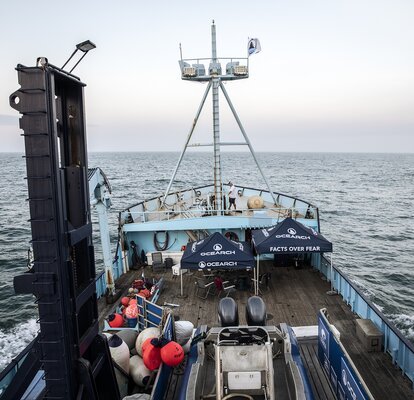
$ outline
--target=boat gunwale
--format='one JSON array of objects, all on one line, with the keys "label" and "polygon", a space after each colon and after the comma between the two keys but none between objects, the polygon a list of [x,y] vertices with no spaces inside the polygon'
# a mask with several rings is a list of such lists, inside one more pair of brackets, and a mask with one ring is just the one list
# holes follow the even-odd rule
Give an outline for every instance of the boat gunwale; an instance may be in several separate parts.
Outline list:
[{"label": "boat gunwale", "polygon": [[[164,197],[164,193],[160,195],[156,196],[142,200],[127,207],[121,210],[120,212],[129,212],[131,208],[138,206],[146,202],[152,201]],[[318,206],[300,198],[288,195],[278,192],[271,192],[277,196],[282,196],[296,201],[300,201],[307,204],[311,207],[318,211]],[[198,189],[203,189],[208,187],[213,186],[213,184],[201,185],[203,186],[192,187],[188,189],[180,190],[174,192],[170,192],[167,197],[173,195],[177,195],[184,192],[196,191]],[[235,187],[239,188],[257,191],[266,193],[271,194],[270,190],[260,189],[246,186],[238,185]],[[319,212],[318,214],[318,226],[319,224]],[[228,186],[227,184],[223,186]]]},{"label": "boat gunwale", "polygon": [[[362,289],[358,288],[355,283],[352,282],[348,274],[344,272],[337,267],[332,264],[332,268],[341,276],[345,279],[345,280],[357,293],[378,316],[393,332],[403,343],[406,347],[414,353],[414,345],[409,339],[405,338],[396,325],[387,318],[383,312],[379,310],[377,306],[363,293]],[[344,297],[341,292],[337,291],[337,294],[342,296],[343,300],[347,305],[351,306]],[[330,262],[323,254],[321,258],[329,264]],[[353,309],[353,307],[351,307],[352,311],[357,315],[360,315],[355,311]],[[385,336],[385,332],[382,331],[380,327],[379,328]],[[384,353],[386,350],[385,345],[384,347]],[[334,279],[333,283],[336,281]]]}]

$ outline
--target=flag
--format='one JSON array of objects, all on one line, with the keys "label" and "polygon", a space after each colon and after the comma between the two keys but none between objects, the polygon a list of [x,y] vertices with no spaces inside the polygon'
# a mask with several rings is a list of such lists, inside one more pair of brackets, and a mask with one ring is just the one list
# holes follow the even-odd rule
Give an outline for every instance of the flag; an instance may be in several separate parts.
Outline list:
[{"label": "flag", "polygon": [[255,54],[261,51],[261,47],[259,39],[255,38],[253,38],[248,41],[248,56]]}]

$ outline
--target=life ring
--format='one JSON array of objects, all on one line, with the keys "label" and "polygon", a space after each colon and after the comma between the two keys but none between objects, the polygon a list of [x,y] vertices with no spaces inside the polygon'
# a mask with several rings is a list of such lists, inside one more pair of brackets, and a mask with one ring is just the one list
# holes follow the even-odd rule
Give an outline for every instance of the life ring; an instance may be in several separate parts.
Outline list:
[{"label": "life ring", "polygon": [[227,239],[238,242],[239,241],[239,237],[238,236],[235,232],[231,231],[227,231],[224,235]]}]

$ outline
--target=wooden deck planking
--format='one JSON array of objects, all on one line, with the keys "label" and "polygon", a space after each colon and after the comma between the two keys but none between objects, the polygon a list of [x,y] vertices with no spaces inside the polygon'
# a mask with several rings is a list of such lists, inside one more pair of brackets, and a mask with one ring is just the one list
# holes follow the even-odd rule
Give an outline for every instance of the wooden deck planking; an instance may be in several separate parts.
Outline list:
[{"label": "wooden deck planking", "polygon": [[308,376],[316,399],[325,400],[330,400],[335,398],[334,392],[329,384],[329,381],[318,359],[317,352],[317,341],[313,342],[309,342],[299,343],[300,351],[308,372]]},{"label": "wooden deck planking", "polygon": [[[317,314],[320,309],[326,307],[331,321],[341,333],[341,340],[374,396],[376,400],[387,399],[414,399],[414,394],[411,389],[412,384],[407,378],[402,376],[401,371],[392,365],[390,355],[382,353],[369,353],[364,350],[355,335],[355,320],[356,316],[338,295],[330,296],[326,294],[330,289],[329,283],[324,280],[318,272],[310,269],[280,268],[273,268],[271,262],[263,262],[260,269],[264,272],[271,272],[272,276],[268,290],[262,290],[262,297],[266,304],[268,314],[270,314],[269,324],[277,324],[283,321],[293,326],[317,325]],[[166,282],[165,287],[157,304],[162,305],[166,302],[181,305],[174,309],[174,314],[182,320],[189,320],[196,326],[204,324],[210,326],[218,326],[217,308],[219,300],[219,296],[213,295],[204,300],[195,296],[195,279],[199,272],[183,275],[184,290],[185,298],[180,298],[180,279],[174,278],[169,270],[162,274]],[[240,324],[246,324],[245,307],[248,297],[253,295],[252,291],[242,291],[238,290],[231,294],[238,304]],[[123,284],[141,276],[141,271],[136,271],[121,277]],[[106,315],[110,312],[111,306],[100,306],[100,316]],[[144,274],[149,277],[153,275],[148,266]],[[238,273],[233,271],[233,277],[237,277]]]}]

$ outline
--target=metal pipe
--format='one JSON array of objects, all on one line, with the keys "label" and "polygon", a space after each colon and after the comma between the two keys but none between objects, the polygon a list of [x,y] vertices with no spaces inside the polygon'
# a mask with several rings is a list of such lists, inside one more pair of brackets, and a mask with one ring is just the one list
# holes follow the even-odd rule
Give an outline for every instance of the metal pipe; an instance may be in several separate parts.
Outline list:
[{"label": "metal pipe", "polygon": [[[219,142],[220,146],[238,146],[247,145],[247,143],[243,142]],[[190,147],[209,147],[214,146],[214,143],[194,143],[190,145],[187,146]]]},{"label": "metal pipe", "polygon": [[216,43],[216,27],[213,20],[213,22],[211,27],[212,41],[212,61],[213,63],[217,62],[217,58]]},{"label": "metal pipe", "polygon": [[[213,130],[214,152],[214,197],[215,195],[214,207],[217,211],[222,209],[222,191],[221,170],[220,147],[220,135],[219,112],[219,87],[221,84],[220,78],[215,74],[211,79],[213,90],[212,88],[213,108]],[[217,62],[216,37],[216,27],[213,20],[213,23],[211,28],[212,42],[212,62],[214,69],[219,66],[215,65]]]},{"label": "metal pipe", "polygon": [[220,80],[220,86],[227,101],[232,112],[241,131],[244,137],[252,155],[261,174],[266,184],[274,202],[274,204],[277,204],[277,202],[273,192],[268,181],[263,172],[256,157],[252,146],[249,139],[239,118],[227,92],[222,82]]},{"label": "metal pipe", "polygon": [[219,78],[216,77],[212,79],[213,87],[212,91],[213,95],[213,128],[214,150],[214,184],[215,204],[214,208],[217,210],[222,210],[222,189],[221,170],[220,147],[220,136],[219,113],[219,102],[218,89],[221,83]]}]

